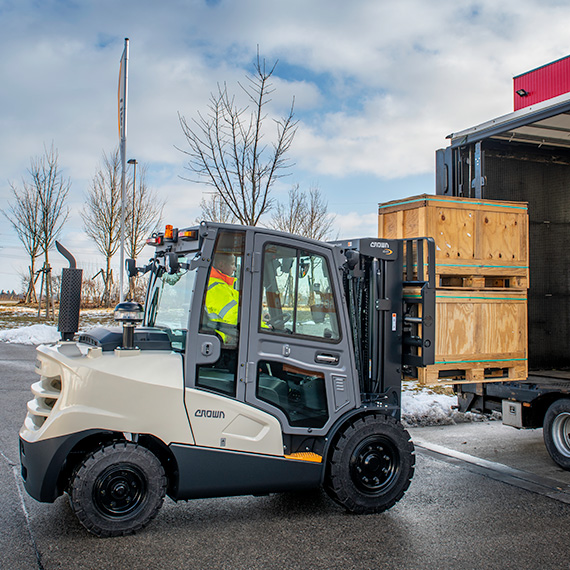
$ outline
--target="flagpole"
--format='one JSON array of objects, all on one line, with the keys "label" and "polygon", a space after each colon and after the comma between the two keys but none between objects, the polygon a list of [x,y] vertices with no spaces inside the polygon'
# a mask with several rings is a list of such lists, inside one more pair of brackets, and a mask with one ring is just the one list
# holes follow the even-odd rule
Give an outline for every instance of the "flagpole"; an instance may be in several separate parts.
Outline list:
[{"label": "flagpole", "polygon": [[125,37],[125,42],[123,54],[121,58],[121,62],[119,82],[119,127],[120,151],[122,167],[121,186],[121,213],[120,236],[120,273],[119,271],[120,302],[124,302],[124,277],[125,255],[125,222],[126,174],[127,169],[126,156],[127,122],[128,70],[129,46],[129,39]]}]

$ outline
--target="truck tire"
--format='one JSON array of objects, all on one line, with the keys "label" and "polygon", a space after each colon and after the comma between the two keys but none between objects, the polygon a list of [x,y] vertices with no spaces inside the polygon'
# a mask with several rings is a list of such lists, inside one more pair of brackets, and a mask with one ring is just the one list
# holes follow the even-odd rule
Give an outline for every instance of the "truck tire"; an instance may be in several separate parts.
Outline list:
[{"label": "truck tire", "polygon": [[144,527],[155,517],[163,502],[166,490],[167,481],[163,467],[155,455],[145,448],[133,443],[121,442],[106,446],[87,456],[75,471],[70,482],[69,495],[72,509],[83,526],[90,532],[100,537],[107,537],[131,534]]},{"label": "truck tire", "polygon": [[560,399],[551,404],[546,413],[543,425],[543,435],[546,448],[552,459],[562,468],[566,470],[570,470],[570,399]]},{"label": "truck tire", "polygon": [[391,417],[379,414],[361,417],[346,427],[340,435],[331,453],[326,477],[325,488],[331,498],[351,512],[360,514],[377,513],[387,510],[400,500],[409,486],[414,472],[415,460],[413,444],[408,433],[397,420]]}]

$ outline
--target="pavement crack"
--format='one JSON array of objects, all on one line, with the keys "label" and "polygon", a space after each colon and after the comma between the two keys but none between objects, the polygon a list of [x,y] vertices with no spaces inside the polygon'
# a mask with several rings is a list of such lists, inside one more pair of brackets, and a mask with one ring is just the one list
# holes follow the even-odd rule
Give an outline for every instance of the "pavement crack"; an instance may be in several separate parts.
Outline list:
[{"label": "pavement crack", "polygon": [[31,526],[30,517],[25,503],[23,486],[19,471],[19,464],[15,463],[0,450],[0,455],[12,472],[19,498],[22,511],[26,522],[26,526],[30,539],[31,544],[36,556],[38,570],[45,570],[41,558],[41,554],[37,545]]}]

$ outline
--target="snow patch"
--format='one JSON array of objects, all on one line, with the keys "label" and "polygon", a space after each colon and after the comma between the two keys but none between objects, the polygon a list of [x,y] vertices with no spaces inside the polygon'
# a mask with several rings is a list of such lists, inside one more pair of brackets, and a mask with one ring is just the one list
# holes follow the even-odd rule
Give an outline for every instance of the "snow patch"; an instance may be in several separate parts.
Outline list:
[{"label": "snow patch", "polygon": [[4,330],[0,331],[0,341],[11,343],[30,345],[36,345],[57,342],[61,337],[57,327],[43,324],[36,324],[30,326]]},{"label": "snow patch", "polygon": [[448,394],[436,392],[428,387],[419,388],[415,382],[404,382],[402,386],[402,423],[408,427],[418,427],[434,425],[447,425],[465,422],[474,422],[498,419],[499,415],[490,417],[470,412],[463,413],[454,408],[458,404],[456,396],[452,394],[450,388]]},{"label": "snow patch", "polygon": [[451,407],[457,405],[457,397],[444,394],[438,394],[427,388],[417,389],[411,388],[407,389],[403,386],[402,397],[402,421],[409,426],[415,426],[445,424],[454,423],[454,417],[458,412]]}]

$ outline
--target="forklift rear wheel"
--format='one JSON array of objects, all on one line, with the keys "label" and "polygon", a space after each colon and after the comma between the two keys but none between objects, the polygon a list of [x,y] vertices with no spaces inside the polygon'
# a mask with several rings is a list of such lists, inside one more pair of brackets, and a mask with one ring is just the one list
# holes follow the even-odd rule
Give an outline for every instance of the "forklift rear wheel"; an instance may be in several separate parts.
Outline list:
[{"label": "forklift rear wheel", "polygon": [[552,459],[562,468],[566,470],[570,470],[570,399],[560,399],[551,404],[546,413],[543,425],[543,434],[545,445]]},{"label": "forklift rear wheel", "polygon": [[348,425],[339,438],[332,452],[328,469],[326,490],[333,499],[351,512],[364,514],[381,512],[390,508],[401,499],[410,484],[415,465],[414,446],[407,431],[392,417],[381,415],[371,415],[363,417]]},{"label": "forklift rear wheel", "polygon": [[75,471],[70,484],[69,494],[71,506],[82,525],[93,534],[102,537],[118,536],[131,534],[145,526],[155,517],[163,502],[165,494],[167,481],[163,467],[155,455],[145,448],[132,443],[120,442],[102,448],[86,457]]}]

